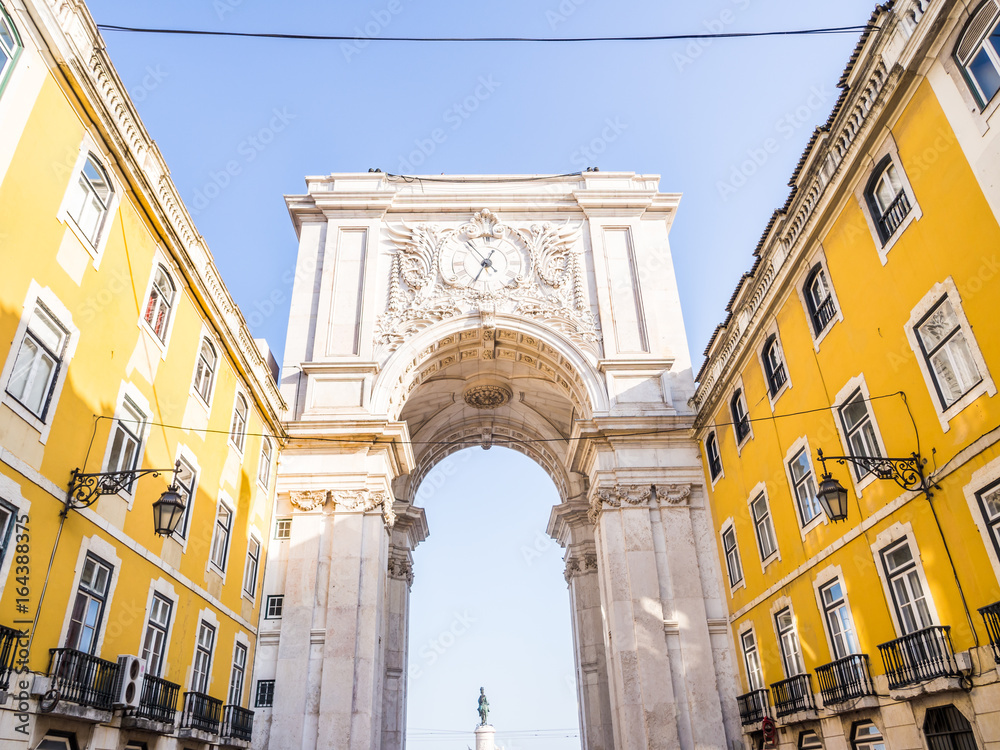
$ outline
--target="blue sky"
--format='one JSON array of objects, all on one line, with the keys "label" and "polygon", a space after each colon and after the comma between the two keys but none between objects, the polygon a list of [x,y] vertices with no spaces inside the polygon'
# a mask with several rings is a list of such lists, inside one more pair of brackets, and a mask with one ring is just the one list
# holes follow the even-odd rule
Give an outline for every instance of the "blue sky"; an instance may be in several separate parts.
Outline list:
[{"label": "blue sky", "polygon": [[[588,167],[661,174],[661,191],[684,193],[670,240],[695,367],[773,210],[785,202],[791,172],[814,127],[825,120],[838,94],[835,85],[856,41],[857,34],[733,40],[556,45],[490,44],[341,43],[141,35],[105,32],[108,48],[231,290],[256,335],[267,339],[281,361],[297,241],[281,196],[304,190],[303,176],[378,167],[394,173],[566,173]],[[411,696],[410,727],[471,731],[478,685],[488,676],[497,684],[494,717],[499,729],[566,728],[576,724],[575,696],[561,687],[570,662],[568,606],[558,550],[550,546],[532,567],[515,564],[520,544],[542,531],[556,492],[544,474],[522,457],[474,449],[427,503],[432,536],[417,553],[411,642],[418,647],[440,637],[451,616],[470,605],[468,584],[447,577],[460,554],[463,566],[493,565],[495,617],[485,617],[464,643],[484,645],[504,659],[490,668],[456,644]],[[787,29],[864,24],[875,5],[868,0],[817,2],[721,0],[693,3],[623,0],[508,0],[502,3],[460,3],[449,0],[266,3],[261,0],[178,0],[174,2],[91,0],[89,6],[99,23],[209,29],[402,36],[575,36]],[[489,487],[494,499],[482,502],[483,477],[512,477],[518,489]],[[507,747],[574,748],[573,742],[518,740]],[[412,747],[462,748],[472,740],[412,743]],[[483,545],[480,534],[488,526],[493,544]],[[507,514],[501,528],[495,520],[498,506]]]}]

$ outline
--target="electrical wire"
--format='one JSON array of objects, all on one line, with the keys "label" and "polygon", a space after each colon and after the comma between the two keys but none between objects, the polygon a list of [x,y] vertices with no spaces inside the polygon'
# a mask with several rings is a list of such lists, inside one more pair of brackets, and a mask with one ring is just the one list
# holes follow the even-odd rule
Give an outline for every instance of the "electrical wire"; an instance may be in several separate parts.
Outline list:
[{"label": "electrical wire", "polygon": [[198,29],[182,29],[155,27],[138,27],[109,24],[96,24],[100,30],[130,33],[249,38],[276,39],[307,41],[387,42],[472,43],[567,43],[675,41],[788,36],[810,36],[832,34],[859,33],[874,27],[869,24],[790,30],[779,30],[752,32],[732,32],[673,34],[638,36],[552,37],[389,37],[354,35],[337,35],[270,32],[246,32]]}]

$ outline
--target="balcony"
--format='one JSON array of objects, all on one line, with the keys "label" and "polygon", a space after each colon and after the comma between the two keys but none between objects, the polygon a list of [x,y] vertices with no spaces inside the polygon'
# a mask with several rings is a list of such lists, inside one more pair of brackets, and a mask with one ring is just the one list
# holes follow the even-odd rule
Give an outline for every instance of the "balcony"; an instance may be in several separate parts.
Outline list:
[{"label": "balcony", "polygon": [[1000,664],[1000,601],[979,609],[979,611],[985,622],[990,638],[990,642],[996,663]]},{"label": "balcony", "polygon": [[223,710],[222,727],[220,736],[223,745],[227,739],[244,741],[248,743],[252,740],[253,723],[254,711],[235,705],[226,705]]},{"label": "balcony", "polygon": [[152,675],[144,675],[139,707],[128,709],[123,719],[123,726],[131,726],[168,735],[173,731],[180,686]]},{"label": "balcony", "polygon": [[9,689],[10,679],[14,672],[18,654],[18,643],[23,634],[18,630],[4,626],[0,626],[0,692],[5,692]]},{"label": "balcony", "polygon": [[777,717],[784,717],[788,715],[805,711],[815,711],[816,707],[811,686],[811,676],[808,672],[772,684],[771,689],[774,700],[775,712]]},{"label": "balcony", "polygon": [[867,696],[876,695],[870,673],[868,654],[859,654],[848,656],[817,668],[816,672],[824,705],[828,707]]},{"label": "balcony", "polygon": [[948,626],[933,626],[909,634],[879,646],[890,689],[896,689],[918,684],[940,677],[959,677]]},{"label": "balcony", "polygon": [[879,232],[884,243],[894,234],[910,210],[910,203],[905,192],[901,190],[884,212],[878,219]]},{"label": "balcony", "polygon": [[824,330],[837,313],[837,309],[833,299],[832,295],[828,295],[815,309],[812,313],[814,331],[817,335]]},{"label": "balcony", "polygon": [[210,742],[214,742],[216,737],[219,733],[222,708],[222,701],[202,693],[194,692],[185,692],[184,701],[178,736]]},{"label": "balcony", "polygon": [[66,701],[80,706],[94,708],[100,711],[111,711],[114,697],[114,690],[119,668],[117,664],[74,649],[60,648],[50,650],[50,664],[48,674],[48,689],[58,696],[58,701]]},{"label": "balcony", "polygon": [[742,725],[746,725],[759,723],[762,719],[766,717],[768,712],[768,703],[767,690],[763,689],[758,689],[737,697],[738,706]]}]

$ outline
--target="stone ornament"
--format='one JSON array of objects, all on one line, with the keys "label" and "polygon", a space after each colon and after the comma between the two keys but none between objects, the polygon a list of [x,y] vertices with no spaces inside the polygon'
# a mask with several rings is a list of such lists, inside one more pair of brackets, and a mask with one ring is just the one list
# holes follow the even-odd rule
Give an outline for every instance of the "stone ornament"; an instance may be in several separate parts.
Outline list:
[{"label": "stone ornament", "polygon": [[659,502],[671,505],[675,505],[688,504],[692,489],[692,484],[670,484],[656,487],[656,497]]},{"label": "stone ornament", "polygon": [[365,488],[358,490],[333,490],[330,494],[336,510],[353,511],[365,513],[381,508],[384,521],[387,529],[392,528],[395,522],[396,515],[391,506],[391,502],[387,500],[386,492],[374,492]]},{"label": "stone ornament", "polygon": [[309,512],[314,511],[323,507],[327,500],[328,494],[328,490],[314,490],[296,491],[294,490],[290,492],[290,502],[296,508],[302,511]]},{"label": "stone ornament", "polygon": [[498,408],[508,403],[512,397],[512,390],[500,385],[485,384],[474,386],[465,391],[464,396],[465,403],[476,409],[485,410],[490,410]]},{"label": "stone ornament", "polygon": [[390,577],[395,579],[404,580],[411,586],[413,581],[413,575],[412,564],[408,559],[401,557],[390,557],[388,561],[388,573]]},{"label": "stone ornament", "polygon": [[647,504],[652,495],[652,487],[648,485],[624,485],[618,484],[611,488],[598,489],[592,498],[588,517],[595,525],[605,506],[612,508],[619,508],[625,506],[637,506]]},{"label": "stone ornament", "polygon": [[567,560],[564,575],[567,582],[576,576],[594,573],[598,570],[597,559],[596,553],[588,552],[580,556],[573,554]]}]

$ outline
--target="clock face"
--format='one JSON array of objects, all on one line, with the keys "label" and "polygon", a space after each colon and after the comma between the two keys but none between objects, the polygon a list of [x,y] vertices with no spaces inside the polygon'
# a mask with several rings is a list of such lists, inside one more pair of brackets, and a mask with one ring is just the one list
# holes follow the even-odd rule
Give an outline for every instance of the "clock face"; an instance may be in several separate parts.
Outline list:
[{"label": "clock face", "polygon": [[455,240],[444,269],[450,272],[450,281],[464,285],[481,292],[494,292],[512,284],[522,272],[522,257],[517,247],[507,239],[493,237],[487,235],[465,240]]}]

